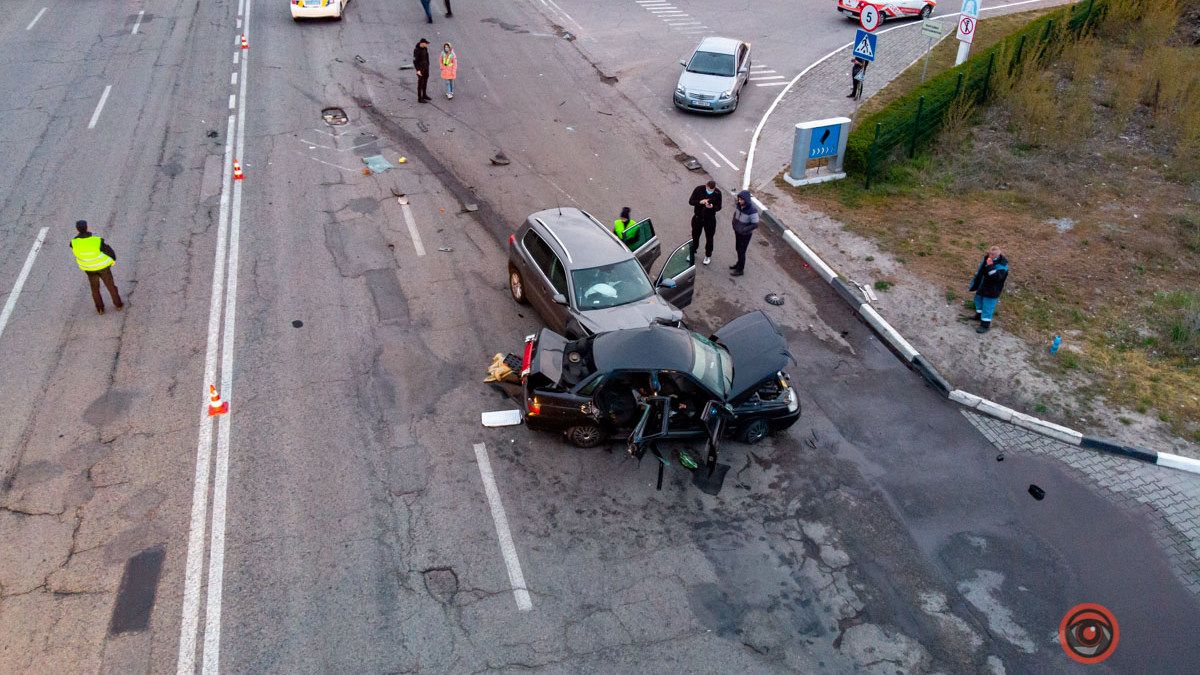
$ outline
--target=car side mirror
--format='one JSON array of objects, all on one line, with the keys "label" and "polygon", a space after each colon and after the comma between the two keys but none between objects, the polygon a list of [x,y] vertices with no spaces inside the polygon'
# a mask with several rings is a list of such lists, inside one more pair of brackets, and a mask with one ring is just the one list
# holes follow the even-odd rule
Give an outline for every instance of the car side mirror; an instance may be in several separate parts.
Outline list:
[{"label": "car side mirror", "polygon": [[560,305],[567,305],[567,300],[565,296],[561,293],[555,293],[552,297],[553,302]]},{"label": "car side mirror", "polygon": [[680,59],[679,62],[680,66],[686,67],[687,63],[688,62],[684,59]]},{"label": "car side mirror", "polygon": [[672,279],[667,278],[660,281],[658,285],[663,288],[673,289],[677,286],[676,282]]}]

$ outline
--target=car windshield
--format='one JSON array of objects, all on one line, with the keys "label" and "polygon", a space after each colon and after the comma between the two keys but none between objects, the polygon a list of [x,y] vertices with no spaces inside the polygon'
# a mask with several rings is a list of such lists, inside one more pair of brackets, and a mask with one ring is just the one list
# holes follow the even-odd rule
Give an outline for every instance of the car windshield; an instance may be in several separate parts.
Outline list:
[{"label": "car windshield", "polygon": [[687,67],[687,71],[699,74],[732,77],[735,73],[735,60],[732,54],[697,51],[692,57]]},{"label": "car windshield", "polygon": [[639,262],[634,257],[621,262],[573,271],[572,278],[579,310],[593,310],[609,308],[641,300],[651,295],[653,291],[651,284]]},{"label": "car windshield", "polygon": [[723,396],[727,396],[731,388],[733,379],[733,366],[731,357],[725,348],[693,332],[693,359],[692,374],[713,391],[718,392]]}]

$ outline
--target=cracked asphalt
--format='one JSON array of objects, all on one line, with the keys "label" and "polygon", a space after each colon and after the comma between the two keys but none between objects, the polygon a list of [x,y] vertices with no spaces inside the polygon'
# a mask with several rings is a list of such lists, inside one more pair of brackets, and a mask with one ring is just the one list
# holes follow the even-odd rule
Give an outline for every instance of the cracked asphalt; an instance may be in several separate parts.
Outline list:
[{"label": "cracked asphalt", "polygon": [[[706,177],[681,168],[676,140],[599,64],[609,26],[571,25],[542,2],[455,3],[455,18],[425,25],[419,4],[353,0],[344,21],[294,24],[280,2],[253,4],[242,225],[220,664],[228,672],[1028,672],[1085,672],[1066,657],[1054,636],[1064,612],[1079,602],[1104,603],[1121,621],[1121,644],[1101,669],[1187,672],[1200,655],[1190,631],[1200,617],[1195,581],[1155,534],[1158,515],[1106,494],[1051,455],[999,453],[992,440],[901,365],[777,236],[763,228],[753,241],[746,277],[729,279],[733,237],[721,228],[712,267],[701,269],[689,321],[703,332],[753,308],[768,310],[788,338],[805,415],[792,430],[756,446],[724,445],[727,474],[719,495],[704,495],[677,466],[655,492],[655,467],[628,459],[620,445],[585,452],[523,427],[483,429],[480,412],[514,407],[506,394],[481,383],[492,354],[513,351],[541,322],[509,299],[504,271],[506,237],[529,212],[558,204],[585,207],[603,220],[627,205],[654,220],[667,250],[688,237],[686,195]],[[202,373],[236,2],[55,5],[27,32],[38,4],[15,0],[0,21],[0,107],[14,123],[0,127],[6,170],[0,174],[0,290],[7,295],[39,227],[51,228],[0,345],[0,672],[168,672],[176,666]],[[115,277],[130,306],[98,318],[66,246],[73,220],[84,216],[118,251]],[[456,97],[416,104],[409,52],[419,37],[453,42],[460,59]],[[472,447],[486,444],[533,606],[518,610]],[[165,552],[143,628],[117,631],[113,616],[133,595],[121,582],[130,559],[158,547]],[[395,197],[407,195],[425,254],[420,256]],[[382,153],[397,168],[365,177],[361,157]],[[85,129],[102,88],[114,90],[95,130]],[[344,107],[347,126],[324,125],[321,108]],[[648,62],[626,65],[635,81],[650,81]],[[772,290],[786,298],[782,308],[761,301]],[[498,150],[513,160],[507,167],[487,161]],[[1026,492],[1032,482],[1046,490],[1040,502]]]}]

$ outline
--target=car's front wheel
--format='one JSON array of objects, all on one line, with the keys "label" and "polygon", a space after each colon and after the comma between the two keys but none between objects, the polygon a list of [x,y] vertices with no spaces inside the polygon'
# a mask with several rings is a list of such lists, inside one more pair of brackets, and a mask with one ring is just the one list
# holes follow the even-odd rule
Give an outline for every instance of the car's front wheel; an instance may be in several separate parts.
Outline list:
[{"label": "car's front wheel", "polygon": [[923,20],[928,19],[932,13],[933,7],[927,4],[921,9],[919,14],[919,18]]},{"label": "car's front wheel", "polygon": [[769,425],[767,421],[763,419],[755,419],[743,426],[738,435],[738,440],[747,444],[755,444],[760,442],[769,434]]},{"label": "car's front wheel", "polygon": [[528,299],[525,293],[522,274],[510,263],[508,270],[510,293],[515,302],[522,304],[528,304]]},{"label": "car's front wheel", "polygon": [[603,434],[597,425],[588,424],[572,426],[565,431],[565,436],[570,443],[580,448],[592,448],[598,446],[603,439]]}]

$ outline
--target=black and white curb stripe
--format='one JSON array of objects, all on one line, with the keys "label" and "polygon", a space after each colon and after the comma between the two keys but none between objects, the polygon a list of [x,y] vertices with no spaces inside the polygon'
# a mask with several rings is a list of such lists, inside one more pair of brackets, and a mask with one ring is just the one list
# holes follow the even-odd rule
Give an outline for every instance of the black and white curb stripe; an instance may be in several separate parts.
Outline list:
[{"label": "black and white curb stripe", "polygon": [[889,347],[924,378],[927,383],[946,397],[962,406],[1041,435],[1072,445],[1095,450],[1200,475],[1200,460],[1168,453],[1161,453],[1123,445],[1109,440],[1085,436],[1081,432],[1028,415],[965,391],[954,389],[946,378],[879,314],[851,283],[843,279],[791,230],[771,214],[757,198],[751,198],[759,209],[762,219],[780,232],[783,238],[858,314]]}]

